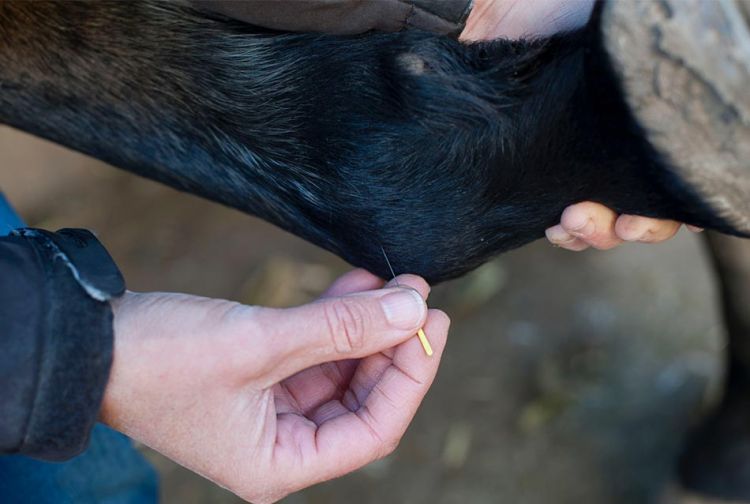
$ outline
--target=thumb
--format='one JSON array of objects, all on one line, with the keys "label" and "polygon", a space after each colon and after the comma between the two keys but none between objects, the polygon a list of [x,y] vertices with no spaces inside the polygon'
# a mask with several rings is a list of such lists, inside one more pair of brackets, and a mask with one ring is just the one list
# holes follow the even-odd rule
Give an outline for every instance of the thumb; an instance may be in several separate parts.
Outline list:
[{"label": "thumb", "polygon": [[425,322],[427,314],[427,304],[418,291],[410,288],[398,287],[377,290],[331,298],[325,298],[307,305],[286,309],[262,309],[257,314],[260,325],[271,338],[264,343],[271,349],[271,357],[277,364],[272,372],[274,381],[279,381],[299,371],[324,362],[364,357],[395,346],[414,336],[416,332]]}]

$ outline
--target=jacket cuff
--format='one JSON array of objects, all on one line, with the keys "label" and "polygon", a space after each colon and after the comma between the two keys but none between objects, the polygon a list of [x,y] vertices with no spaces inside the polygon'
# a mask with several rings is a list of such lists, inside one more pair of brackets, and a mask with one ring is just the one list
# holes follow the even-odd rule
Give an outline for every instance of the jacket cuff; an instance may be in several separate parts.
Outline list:
[{"label": "jacket cuff", "polygon": [[37,334],[38,358],[36,380],[24,436],[17,453],[48,460],[63,460],[81,453],[87,446],[91,430],[96,422],[111,366],[113,351],[113,314],[108,300],[124,293],[125,286],[122,276],[110,256],[96,238],[89,231],[66,229],[54,233],[28,228],[15,231],[10,235],[24,241],[34,250],[38,266],[43,271],[42,318]]},{"label": "jacket cuff", "polygon": [[414,8],[410,17],[406,19],[406,24],[410,27],[443,34],[459,36],[465,25],[468,17],[473,7],[474,0],[446,0],[442,1],[428,0],[413,0]]},{"label": "jacket cuff", "polygon": [[446,35],[458,35],[462,30],[473,4],[473,0],[371,0],[367,1],[353,0],[192,0],[192,4],[199,9],[210,11],[254,25],[277,30],[300,32],[314,32],[334,34],[358,34],[373,30],[393,32],[409,28],[413,28]]}]

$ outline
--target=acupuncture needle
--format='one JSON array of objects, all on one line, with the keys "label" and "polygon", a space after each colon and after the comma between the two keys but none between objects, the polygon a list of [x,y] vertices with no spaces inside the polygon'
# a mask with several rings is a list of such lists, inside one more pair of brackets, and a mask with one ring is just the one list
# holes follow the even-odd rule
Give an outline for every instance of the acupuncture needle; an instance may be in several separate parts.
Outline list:
[{"label": "acupuncture needle", "polygon": [[[417,336],[422,346],[424,351],[427,356],[433,356],[433,351],[431,345],[424,332],[423,328],[419,328],[417,332]],[[398,280],[397,280],[395,272],[392,266],[382,245],[380,246],[381,250],[384,257],[387,265],[392,275],[394,281],[397,287],[400,287]]]}]

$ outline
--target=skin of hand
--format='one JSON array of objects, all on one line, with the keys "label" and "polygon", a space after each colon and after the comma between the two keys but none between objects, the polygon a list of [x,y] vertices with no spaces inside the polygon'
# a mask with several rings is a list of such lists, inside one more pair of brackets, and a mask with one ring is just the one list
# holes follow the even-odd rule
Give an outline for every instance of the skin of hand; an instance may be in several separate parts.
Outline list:
[{"label": "skin of hand", "polygon": [[[541,37],[582,27],[589,20],[595,0],[476,0],[460,38],[465,41],[474,41],[501,38],[515,39],[525,37]],[[591,202],[582,202],[569,206],[563,213],[560,223],[546,230],[547,239],[555,245],[573,251],[580,251],[590,247],[602,250],[610,249],[626,242],[656,243],[667,240],[674,236],[682,225],[678,222],[631,215],[619,215],[603,205]],[[696,232],[701,228],[687,227]]]},{"label": "skin of hand", "polygon": [[[426,309],[429,287],[419,276],[403,275],[383,288],[383,281],[363,270],[355,270],[339,278],[319,300],[300,307],[281,309],[246,306],[229,301],[166,293],[128,293],[113,303],[115,334],[114,360],[101,411],[102,421],[253,503],[268,503],[312,484],[337,477],[393,452],[434,379],[446,341],[450,319],[441,311]],[[434,356],[427,357],[414,333],[423,326],[434,348]]]},{"label": "skin of hand", "polygon": [[[546,235],[549,241],[555,245],[573,251],[580,251],[591,247],[601,250],[608,250],[626,242],[657,243],[670,239],[676,234],[681,227],[681,223],[670,220],[664,220],[632,215],[618,215],[610,209],[600,204],[591,202],[582,202],[568,207],[564,211],[561,218],[561,223],[546,230]],[[687,228],[695,232],[701,232],[700,228],[688,225]]]}]

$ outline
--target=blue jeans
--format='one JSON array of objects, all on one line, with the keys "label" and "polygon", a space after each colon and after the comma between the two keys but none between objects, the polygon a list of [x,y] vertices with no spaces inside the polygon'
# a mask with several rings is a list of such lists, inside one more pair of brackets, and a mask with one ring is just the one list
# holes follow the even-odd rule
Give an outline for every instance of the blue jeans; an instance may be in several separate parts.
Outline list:
[{"label": "blue jeans", "polygon": [[[153,468],[133,446],[132,441],[125,436],[102,425],[97,425],[93,430],[89,446],[84,453],[66,462],[58,463],[41,461],[18,455],[0,457],[0,502],[4,504],[149,504],[158,502],[158,489],[157,476]],[[24,224],[0,192],[0,236],[4,236],[14,229]]]},{"label": "blue jeans", "polygon": [[23,222],[13,209],[10,204],[0,191],[0,236],[6,236],[14,229],[25,226]]}]

